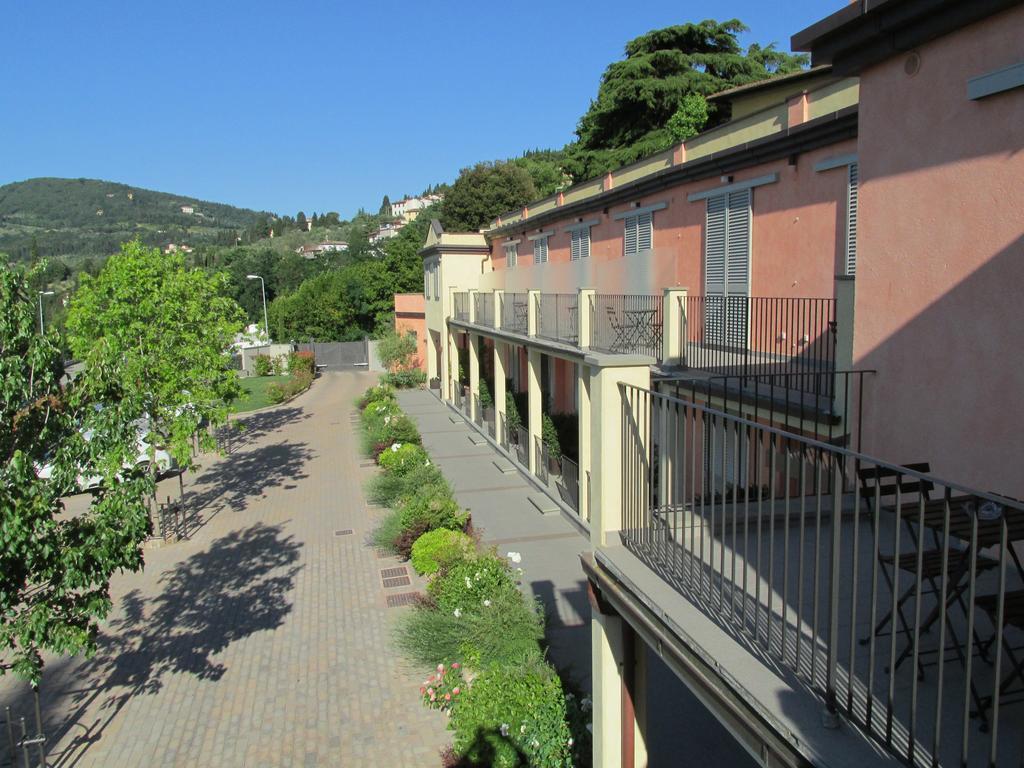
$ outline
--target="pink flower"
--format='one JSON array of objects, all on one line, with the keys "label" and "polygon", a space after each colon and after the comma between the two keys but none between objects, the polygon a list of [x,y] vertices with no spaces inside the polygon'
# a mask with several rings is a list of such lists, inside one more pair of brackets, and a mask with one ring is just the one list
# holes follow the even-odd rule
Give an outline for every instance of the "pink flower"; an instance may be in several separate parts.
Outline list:
[{"label": "pink flower", "polygon": [[459,687],[455,687],[452,692],[453,695],[457,695],[460,693],[460,689]]},{"label": "pink flower", "polygon": [[434,693],[434,689],[432,687],[427,689],[427,691],[433,698]]},{"label": "pink flower", "polygon": [[460,664],[456,662],[451,664],[451,668],[454,669],[458,669],[460,668]]},{"label": "pink flower", "polygon": [[443,672],[444,670],[444,666],[443,664],[439,664],[437,667],[437,671],[439,672]]},{"label": "pink flower", "polygon": [[430,701],[433,702],[436,700],[436,696],[432,693],[429,698],[430,698]]},{"label": "pink flower", "polygon": [[421,686],[420,689],[420,693],[422,696],[425,692],[426,691],[425,687]]},{"label": "pink flower", "polygon": [[445,699],[446,701],[450,701],[451,699],[451,694],[446,693],[445,695]]}]

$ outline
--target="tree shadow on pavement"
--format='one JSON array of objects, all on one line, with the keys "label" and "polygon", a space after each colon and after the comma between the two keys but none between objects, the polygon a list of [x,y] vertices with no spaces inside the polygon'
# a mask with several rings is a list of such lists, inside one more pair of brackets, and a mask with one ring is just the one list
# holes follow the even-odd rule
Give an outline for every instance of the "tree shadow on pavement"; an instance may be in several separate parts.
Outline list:
[{"label": "tree shadow on pavement", "polygon": [[282,442],[235,453],[199,473],[188,486],[184,499],[184,508],[187,516],[186,529],[192,534],[224,508],[239,510],[247,508],[250,499],[262,497],[269,488],[294,486],[295,481],[306,479],[305,466],[316,455],[303,443]]},{"label": "tree shadow on pavement", "polygon": [[[186,675],[208,681],[219,681],[229,669],[222,654],[231,644],[262,631],[271,631],[281,626],[292,608],[290,596],[301,567],[298,563],[302,544],[282,532],[284,527],[257,524],[216,539],[206,550],[195,554],[161,575],[159,595],[147,596],[134,589],[123,598],[118,616],[99,635],[97,656],[72,670],[52,670],[59,673],[43,686],[48,743],[57,745],[73,729],[80,731],[52,756],[54,766],[72,766],[92,744],[100,739],[105,729],[125,704],[135,697],[159,693],[171,676]],[[28,701],[18,701],[19,708],[25,709]]]},{"label": "tree shadow on pavement", "polygon": [[230,424],[220,429],[219,434],[226,435],[229,429],[231,433],[231,446],[232,452],[284,427],[310,418],[310,414],[300,407],[288,406],[250,414],[238,414],[233,417]]}]

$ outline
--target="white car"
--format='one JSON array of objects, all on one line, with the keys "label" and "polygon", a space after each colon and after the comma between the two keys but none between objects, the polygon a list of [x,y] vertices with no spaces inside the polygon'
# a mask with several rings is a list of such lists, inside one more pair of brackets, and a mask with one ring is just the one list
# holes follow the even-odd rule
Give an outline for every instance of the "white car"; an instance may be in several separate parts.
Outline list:
[{"label": "white car", "polygon": [[[124,465],[124,469],[144,469],[155,463],[158,477],[177,468],[177,464],[173,457],[167,450],[160,448],[155,449],[151,458],[150,452],[151,448],[146,439],[146,435],[140,430],[136,445],[136,456],[134,461],[128,460]],[[76,484],[78,492],[87,492],[101,487],[104,479],[100,476],[87,476],[79,475]],[[53,471],[52,461],[37,468],[37,477],[46,480],[51,478]],[[87,431],[82,434],[86,440],[90,439],[91,431]]]}]

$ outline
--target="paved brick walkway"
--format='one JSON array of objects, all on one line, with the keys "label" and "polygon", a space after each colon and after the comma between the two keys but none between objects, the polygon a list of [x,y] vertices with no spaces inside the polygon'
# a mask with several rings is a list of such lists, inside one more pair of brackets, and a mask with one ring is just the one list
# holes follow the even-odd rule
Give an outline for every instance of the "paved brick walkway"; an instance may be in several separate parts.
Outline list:
[{"label": "paved brick walkway", "polygon": [[[423,672],[407,668],[390,648],[390,629],[398,610],[387,608],[379,572],[395,561],[378,559],[364,541],[376,514],[366,508],[361,486],[369,471],[360,458],[352,424],[352,400],[371,382],[368,374],[334,372],[319,379],[311,390],[289,405],[249,416],[245,433],[225,459],[210,458],[185,484],[201,525],[189,540],[147,552],[146,572],[116,577],[113,587],[115,610],[103,629],[99,653],[93,660],[51,660],[44,680],[43,699],[52,766],[389,766],[438,765],[438,750],[450,740],[442,716],[419,705],[418,686]],[[0,680],[0,705],[11,703],[27,715],[25,689],[8,678]],[[354,528],[353,535],[335,536],[335,530]]]}]

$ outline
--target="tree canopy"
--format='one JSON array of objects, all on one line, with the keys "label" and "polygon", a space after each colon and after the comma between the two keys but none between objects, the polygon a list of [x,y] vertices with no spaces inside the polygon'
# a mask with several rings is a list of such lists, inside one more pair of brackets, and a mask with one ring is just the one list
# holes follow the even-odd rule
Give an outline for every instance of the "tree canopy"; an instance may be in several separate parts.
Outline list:
[{"label": "tree canopy", "polygon": [[[150,529],[144,498],[152,491],[152,478],[131,466],[138,450],[136,421],[144,408],[137,394],[123,388],[116,368],[95,365],[73,381],[61,386],[64,370],[56,329],[52,328],[44,335],[38,334],[35,296],[25,273],[0,266],[0,531],[0,676],[9,670],[37,685],[43,669],[42,651],[63,654],[91,653],[96,649],[97,622],[110,611],[109,580],[116,570],[138,570],[143,564],[141,545]],[[103,478],[84,512],[64,514],[61,498],[74,490],[82,476]]]},{"label": "tree canopy", "polygon": [[490,222],[494,217],[520,207],[539,196],[537,188],[528,170],[520,165],[509,162],[482,162],[470,168],[463,169],[444,197],[440,220],[445,229],[452,231],[476,231]]},{"label": "tree canopy", "polygon": [[227,275],[186,268],[182,255],[163,253],[134,241],[123,245],[120,253],[112,255],[97,278],[85,276],[69,310],[67,325],[70,347],[88,368],[116,369],[125,389],[139,396],[152,429],[180,464],[188,466],[191,458],[190,443],[202,422],[217,424],[225,421],[229,402],[240,393],[236,372],[230,368],[229,346],[242,326],[243,312],[236,302],[227,296]]}]

